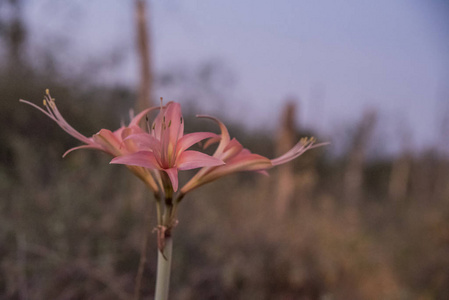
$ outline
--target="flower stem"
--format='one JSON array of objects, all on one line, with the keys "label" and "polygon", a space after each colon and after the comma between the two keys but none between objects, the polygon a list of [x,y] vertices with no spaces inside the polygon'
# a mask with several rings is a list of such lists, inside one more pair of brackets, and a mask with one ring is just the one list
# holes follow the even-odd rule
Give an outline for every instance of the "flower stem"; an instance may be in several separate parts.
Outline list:
[{"label": "flower stem", "polygon": [[172,255],[172,236],[170,235],[165,237],[165,246],[162,252],[159,249],[158,254],[158,259],[157,276],[156,283],[155,300],[167,300],[168,298],[170,274]]}]

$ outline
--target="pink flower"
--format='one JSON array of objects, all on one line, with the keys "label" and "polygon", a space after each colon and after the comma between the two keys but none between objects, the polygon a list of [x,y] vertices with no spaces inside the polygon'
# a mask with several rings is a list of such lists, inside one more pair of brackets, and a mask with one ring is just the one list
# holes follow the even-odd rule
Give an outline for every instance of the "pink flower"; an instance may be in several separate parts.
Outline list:
[{"label": "pink flower", "polygon": [[208,116],[199,116],[214,120],[220,126],[221,132],[221,137],[209,139],[205,146],[206,147],[219,141],[218,147],[212,156],[224,161],[226,165],[203,167],[181,190],[182,195],[202,185],[229,174],[244,171],[256,171],[263,174],[267,174],[266,170],[278,165],[288,162],[296,158],[308,150],[317,147],[325,145],[326,143],[314,144],[316,139],[312,139],[303,138],[291,149],[283,155],[274,159],[269,159],[260,155],[252,153],[241,145],[235,138],[231,139],[228,130],[222,122],[215,118]]},{"label": "pink flower", "polygon": [[[53,120],[65,131],[72,136],[85,144],[81,146],[75,147],[68,150],[63,154],[63,158],[69,153],[75,150],[82,149],[95,149],[100,150],[114,156],[118,156],[134,152],[137,148],[133,141],[126,140],[127,137],[131,135],[143,132],[141,128],[138,125],[142,118],[151,111],[159,109],[159,107],[154,107],[146,109],[133,118],[132,119],[127,127],[123,126],[115,131],[113,132],[107,129],[102,129],[91,137],[84,136],[71,126],[63,117],[56,106],[55,99],[51,97],[49,92],[47,89],[43,104],[46,110],[28,101],[22,99],[19,101],[36,108]],[[158,187],[152,175],[146,170],[144,168],[129,166],[129,169],[156,192],[158,191]]]},{"label": "pink flower", "polygon": [[207,138],[215,137],[217,134],[206,132],[197,132],[184,135],[184,125],[180,105],[174,102],[170,102],[164,107],[162,107],[158,115],[153,123],[149,133],[140,133],[134,134],[125,139],[125,141],[131,140],[138,145],[139,151],[114,158],[111,163],[139,166],[151,169],[159,170],[165,172],[168,176],[174,191],[176,192],[178,188],[178,170],[186,170],[204,167],[223,165],[223,161],[219,158],[210,156],[197,151],[187,150],[191,146],[200,141]]}]

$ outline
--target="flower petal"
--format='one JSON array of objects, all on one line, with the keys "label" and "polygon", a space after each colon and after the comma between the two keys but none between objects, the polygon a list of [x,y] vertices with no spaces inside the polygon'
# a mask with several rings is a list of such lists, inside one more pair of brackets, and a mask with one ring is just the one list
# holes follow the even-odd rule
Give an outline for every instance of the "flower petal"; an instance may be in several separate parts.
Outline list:
[{"label": "flower petal", "polygon": [[147,133],[137,133],[139,134],[134,134],[130,135],[124,139],[125,141],[132,140],[140,150],[151,150],[154,152],[160,153],[161,145],[160,141],[158,139],[151,135]]},{"label": "flower petal", "polygon": [[68,150],[63,154],[63,158],[70,153],[76,150],[83,149],[91,149],[100,150],[104,151],[104,150],[101,146],[92,144],[90,145],[84,145],[75,147]]},{"label": "flower petal", "polygon": [[174,192],[176,192],[178,188],[178,171],[176,167],[172,168],[162,170],[165,171],[169,177],[172,184],[172,185]]},{"label": "flower petal", "polygon": [[213,144],[217,143],[221,141],[221,136],[216,136],[218,137],[214,137],[207,140],[203,145],[203,149],[206,149]]},{"label": "flower petal", "polygon": [[150,112],[157,109],[160,109],[160,107],[151,107],[144,110],[137,115],[131,120],[129,126],[127,127],[137,126],[138,128],[139,124],[139,123],[143,117],[144,116]]},{"label": "flower petal", "polygon": [[156,193],[160,190],[156,182],[157,179],[151,171],[146,168],[138,166],[128,165],[126,165],[127,168],[140,179],[146,184]]},{"label": "flower petal", "polygon": [[161,110],[153,123],[151,135],[160,142],[158,157],[162,167],[166,169],[173,167],[176,160],[176,154],[177,142],[183,135],[184,126],[182,118],[181,109],[179,103],[169,102],[166,106],[161,108]]},{"label": "flower petal", "polygon": [[248,150],[244,148],[238,155],[226,162],[226,166],[220,168],[226,167],[233,172],[244,171],[257,171],[267,169],[273,166],[270,160],[263,156],[256,154],[252,153]]},{"label": "flower petal", "polygon": [[230,140],[230,136],[228,131],[226,127],[221,121],[214,117],[206,115],[197,115],[197,117],[210,119],[218,123],[219,126],[221,131],[221,140],[213,156],[215,156],[216,157],[224,152],[226,146],[229,144]]},{"label": "flower petal", "polygon": [[227,175],[238,172],[243,171],[256,171],[260,173],[265,174],[264,170],[273,167],[269,159],[265,157],[255,154],[250,153],[247,149],[243,149],[234,159],[227,161],[225,165],[218,166],[214,167],[207,167],[203,168],[182,187],[181,193],[186,193],[205,184]]},{"label": "flower petal", "polygon": [[182,117],[181,107],[179,103],[171,102],[167,106],[165,117],[166,126],[168,131],[169,143],[176,146],[177,141],[183,136],[184,130],[184,123]]},{"label": "flower petal", "polygon": [[130,135],[144,133],[144,132],[140,127],[136,126],[131,126],[133,127],[129,127],[123,128],[119,133],[118,131],[114,132],[116,135],[120,134],[120,137],[122,141],[125,145],[125,147],[129,153],[131,153],[139,151],[138,146],[132,139],[127,139]]},{"label": "flower petal", "polygon": [[114,156],[118,156],[124,154],[125,151],[123,143],[120,140],[114,133],[107,129],[102,129],[96,134],[94,134],[92,138],[94,142],[102,147],[104,151]]},{"label": "flower petal", "polygon": [[193,169],[201,167],[214,166],[224,165],[223,161],[219,159],[197,151],[184,151],[179,157],[177,163],[177,167],[181,170],[186,170]]},{"label": "flower petal", "polygon": [[159,113],[156,117],[153,123],[152,128],[152,135],[154,136],[163,143],[169,144],[170,142],[174,145],[178,138],[182,137],[184,129],[184,123],[182,119],[181,107],[179,103],[169,102],[166,106],[162,107]]},{"label": "flower petal", "polygon": [[243,146],[234,138],[228,143],[228,144],[225,148],[223,153],[219,156],[216,156],[223,160],[226,161],[233,158],[244,150]]},{"label": "flower petal", "polygon": [[140,151],[138,152],[121,156],[115,158],[111,160],[110,164],[121,164],[139,166],[151,169],[160,169],[160,167],[153,153],[148,151]]},{"label": "flower petal", "polygon": [[196,133],[192,133],[184,135],[178,142],[177,149],[177,153],[179,154],[181,153],[193,145],[204,139],[218,136],[214,133],[208,132],[194,132]]},{"label": "flower petal", "polygon": [[269,176],[269,173],[265,170],[257,170],[259,171],[254,171],[260,174],[265,176]]}]

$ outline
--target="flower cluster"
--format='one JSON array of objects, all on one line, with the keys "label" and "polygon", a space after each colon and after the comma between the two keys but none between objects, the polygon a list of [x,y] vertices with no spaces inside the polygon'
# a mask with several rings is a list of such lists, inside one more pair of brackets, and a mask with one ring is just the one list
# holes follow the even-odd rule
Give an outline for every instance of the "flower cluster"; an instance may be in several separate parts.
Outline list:
[{"label": "flower cluster", "polygon": [[[185,194],[205,184],[232,173],[243,171],[253,171],[264,173],[270,168],[290,161],[296,158],[306,151],[325,144],[315,144],[315,139],[302,139],[290,150],[279,158],[271,159],[252,153],[243,147],[235,138],[231,138],[227,129],[223,123],[214,117],[206,116],[197,116],[215,121],[219,126],[221,133],[199,132],[184,134],[184,121],[179,103],[169,102],[164,106],[161,99],[161,106],[148,108],[133,117],[128,126],[122,126],[114,132],[104,128],[91,137],[86,137],[70,126],[60,113],[53,99],[47,89],[43,103],[45,109],[25,100],[20,101],[35,107],[57,123],[61,128],[84,144],[66,151],[63,156],[77,149],[95,149],[100,150],[112,156],[111,164],[124,164],[152,190],[157,201],[159,234],[163,233],[158,247],[163,248],[163,236],[168,234],[176,223],[176,209]],[[178,170],[200,169],[186,184],[179,189]],[[213,144],[218,143],[216,150],[211,156],[198,151],[188,150],[192,145],[205,140],[204,147],[208,147]],[[151,126],[147,117],[148,128],[145,132],[139,125],[142,119],[153,111],[159,111]]]}]

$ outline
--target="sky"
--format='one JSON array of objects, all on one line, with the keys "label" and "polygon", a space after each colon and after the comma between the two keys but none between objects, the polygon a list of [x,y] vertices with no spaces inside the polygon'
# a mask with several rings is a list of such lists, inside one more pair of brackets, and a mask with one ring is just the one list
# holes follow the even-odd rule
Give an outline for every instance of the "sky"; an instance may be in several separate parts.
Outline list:
[{"label": "sky", "polygon": [[[411,132],[411,144],[418,148],[437,144],[441,138],[441,121],[445,113],[449,115],[449,3],[443,0],[420,1],[416,0],[340,1],[325,0],[311,1],[236,1],[232,0],[196,1],[167,0],[163,1],[149,1],[150,28],[154,69],[158,74],[180,66],[194,68],[208,61],[218,61],[231,73],[235,83],[225,92],[226,100],[203,102],[200,113],[213,113],[226,111],[228,116],[253,128],[275,129],[284,103],[292,97],[298,101],[298,125],[312,128],[330,138],[338,132],[344,132],[363,117],[363,112],[369,109],[377,110],[379,117],[379,142],[399,146],[398,137],[405,128]],[[27,2],[25,10],[34,41],[38,48],[48,42],[60,43],[59,58],[74,73],[83,63],[100,62],[116,53],[121,53],[121,63],[98,76],[100,82],[109,84],[120,83],[134,84],[138,76],[132,1],[103,0],[71,1],[40,0]],[[162,90],[155,93],[170,101],[182,97],[177,90]]]}]

